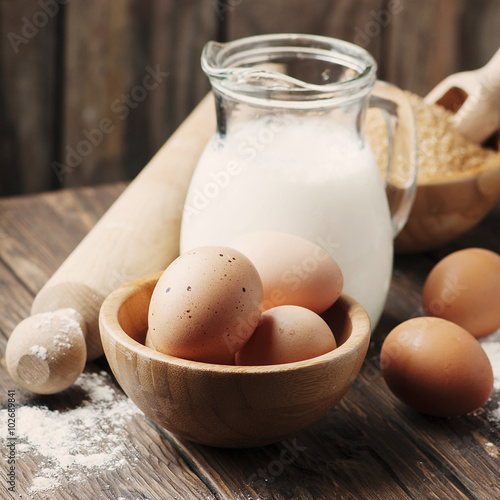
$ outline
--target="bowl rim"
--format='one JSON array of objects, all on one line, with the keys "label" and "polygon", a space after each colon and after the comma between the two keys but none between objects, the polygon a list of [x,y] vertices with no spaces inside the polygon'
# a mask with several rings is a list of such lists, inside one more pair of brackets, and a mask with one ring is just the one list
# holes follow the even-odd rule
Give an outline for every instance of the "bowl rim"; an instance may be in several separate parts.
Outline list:
[{"label": "bowl rim", "polygon": [[226,374],[260,374],[295,371],[330,362],[354,351],[371,337],[371,326],[369,316],[363,307],[348,294],[342,293],[335,303],[341,303],[347,314],[357,319],[356,325],[353,325],[351,335],[342,345],[322,355],[305,360],[288,363],[269,365],[228,365],[202,362],[175,357],[156,351],[133,339],[122,328],[118,320],[118,311],[122,303],[135,294],[141,289],[157,281],[161,275],[163,271],[144,276],[128,283],[114,290],[106,297],[101,306],[99,316],[99,328],[101,337],[109,336],[117,343],[141,356],[160,362],[191,369],[197,371]]},{"label": "bowl rim", "polygon": [[461,183],[470,182],[477,178],[480,175],[495,175],[500,172],[500,151],[491,150],[496,153],[491,159],[473,169],[468,170],[448,176],[442,175],[434,177],[427,177],[417,182],[417,187],[441,187],[444,185],[456,184]]}]

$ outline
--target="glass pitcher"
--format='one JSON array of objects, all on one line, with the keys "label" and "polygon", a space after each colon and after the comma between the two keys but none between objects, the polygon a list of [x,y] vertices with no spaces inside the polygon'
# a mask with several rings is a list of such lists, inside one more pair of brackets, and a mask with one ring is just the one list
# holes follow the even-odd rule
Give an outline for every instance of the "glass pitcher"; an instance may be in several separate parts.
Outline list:
[{"label": "glass pitcher", "polygon": [[[201,156],[190,184],[182,218],[180,247],[181,253],[201,245],[226,245],[241,234],[257,231],[277,231],[295,234],[315,242],[331,254],[344,273],[344,291],[361,303],[367,311],[374,327],[380,318],[390,285],[393,260],[393,238],[406,222],[415,194],[417,149],[415,123],[412,110],[404,93],[395,87],[378,82],[374,92],[377,66],[372,56],[362,48],[342,40],[303,34],[277,34],[250,37],[223,44],[208,41],[202,53],[202,68],[210,80],[216,105],[217,130]],[[365,112],[369,105],[384,109],[390,140],[387,174],[382,175],[364,135]]]}]

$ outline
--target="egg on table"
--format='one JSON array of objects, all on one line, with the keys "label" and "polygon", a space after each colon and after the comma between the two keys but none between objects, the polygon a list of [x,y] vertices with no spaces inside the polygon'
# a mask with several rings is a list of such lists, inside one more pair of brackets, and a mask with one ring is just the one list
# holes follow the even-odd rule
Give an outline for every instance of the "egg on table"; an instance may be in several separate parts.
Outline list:
[{"label": "egg on table", "polygon": [[225,364],[234,364],[234,355],[247,341],[257,326],[262,312],[263,291],[261,279],[255,267],[247,257],[235,249],[222,246],[207,246],[194,249],[183,254],[171,263],[161,276],[156,285],[150,301],[146,345],[156,350],[169,355],[196,361]]},{"label": "egg on table", "polygon": [[428,275],[423,288],[422,299],[423,306],[427,314],[449,320],[461,326],[474,336],[478,338],[486,336],[500,328],[500,255],[492,251],[481,248],[468,248],[451,253],[436,264]]},{"label": "egg on table", "polygon": [[444,417],[466,414],[479,408],[487,401],[493,390],[493,371],[488,357],[477,339],[461,327],[449,321],[434,317],[417,317],[406,321],[394,328],[385,339],[381,349],[380,360],[382,375],[388,387],[400,400],[413,409],[425,414]]},{"label": "egg on table", "polygon": [[245,254],[255,265],[261,277],[264,291],[264,310],[281,305],[295,305],[304,307],[319,314],[331,307],[341,294],[343,287],[343,277],[342,272],[334,259],[323,248],[308,240],[292,234],[278,232],[259,232],[247,233],[231,241],[229,245]]}]

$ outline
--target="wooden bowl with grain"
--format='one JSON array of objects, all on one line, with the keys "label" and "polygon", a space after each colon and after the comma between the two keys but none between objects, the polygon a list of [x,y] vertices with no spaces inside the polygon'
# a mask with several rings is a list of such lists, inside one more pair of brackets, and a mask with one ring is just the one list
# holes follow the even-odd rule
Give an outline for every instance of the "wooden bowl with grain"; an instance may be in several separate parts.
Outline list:
[{"label": "wooden bowl with grain", "polygon": [[500,197],[500,154],[498,154],[480,169],[452,177],[425,181],[418,184],[414,203],[407,222],[395,241],[395,251],[400,254],[420,252],[432,249],[448,243],[464,234],[480,222],[492,209]]},{"label": "wooden bowl with grain", "polygon": [[240,448],[260,446],[283,440],[319,420],[341,400],[358,374],[366,355],[371,333],[368,315],[356,301],[344,294],[323,316],[330,325],[336,338],[338,347],[329,353],[304,361],[270,366],[240,366],[203,363],[173,357],[154,351],[144,345],[150,299],[160,273],[136,280],[112,292],[102,304],[99,320],[104,352],[114,375],[124,391],[151,420],[180,438],[207,445],[219,447]]},{"label": "wooden bowl with grain", "polygon": [[[418,153],[418,169],[415,199],[407,221],[395,240],[395,253],[415,253],[430,250],[450,242],[471,229],[488,214],[500,197],[500,157],[498,139],[498,133],[490,138],[488,147],[471,142],[455,129],[451,112],[436,104],[428,104],[418,95],[405,91],[414,112],[417,129]],[[376,109],[370,109],[367,114],[366,135],[373,150],[383,178],[391,178],[387,174],[388,152],[389,148],[384,116]],[[395,184],[393,191],[396,197],[400,192]]]}]

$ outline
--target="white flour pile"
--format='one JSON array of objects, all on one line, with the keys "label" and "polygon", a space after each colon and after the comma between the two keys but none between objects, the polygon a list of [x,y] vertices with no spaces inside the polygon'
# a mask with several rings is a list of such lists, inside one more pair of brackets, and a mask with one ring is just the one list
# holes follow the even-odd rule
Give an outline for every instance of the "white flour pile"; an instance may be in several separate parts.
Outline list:
[{"label": "white flour pile", "polygon": [[[141,413],[132,401],[124,396],[118,396],[106,383],[110,378],[105,372],[89,374],[83,373],[75,384],[85,393],[84,401],[77,407],[62,412],[54,411],[42,406],[18,406],[16,420],[17,448],[17,461],[21,462],[24,458],[35,457],[42,462],[30,489],[31,493],[49,490],[60,485],[60,479],[64,477],[73,482],[81,480],[92,470],[100,469],[115,470],[125,463],[126,450],[125,445],[129,440],[125,427],[134,415]],[[0,421],[7,421],[7,410],[1,410]]]}]

